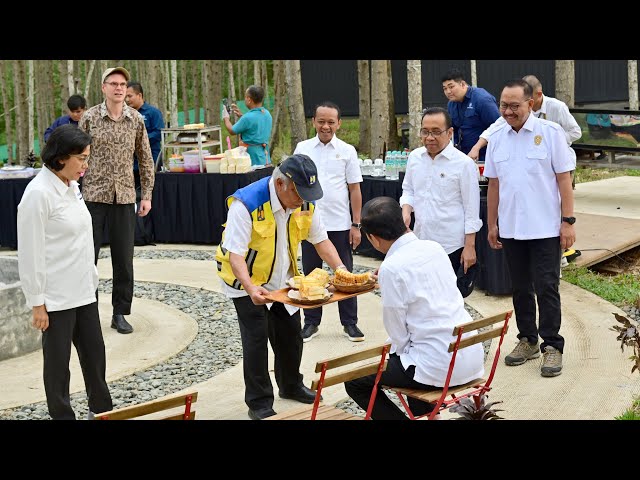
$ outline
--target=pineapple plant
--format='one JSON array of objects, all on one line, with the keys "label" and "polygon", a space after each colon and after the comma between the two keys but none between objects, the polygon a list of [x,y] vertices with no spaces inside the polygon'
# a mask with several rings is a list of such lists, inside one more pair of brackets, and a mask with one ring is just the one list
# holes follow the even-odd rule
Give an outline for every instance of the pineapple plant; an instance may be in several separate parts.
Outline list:
[{"label": "pineapple plant", "polygon": [[486,403],[487,396],[483,394],[484,395],[476,395],[472,397],[466,397],[461,399],[456,405],[452,406],[449,410],[460,415],[460,416],[454,420],[491,420],[504,419],[496,413],[504,410],[492,408],[493,406],[503,402],[501,401]]}]

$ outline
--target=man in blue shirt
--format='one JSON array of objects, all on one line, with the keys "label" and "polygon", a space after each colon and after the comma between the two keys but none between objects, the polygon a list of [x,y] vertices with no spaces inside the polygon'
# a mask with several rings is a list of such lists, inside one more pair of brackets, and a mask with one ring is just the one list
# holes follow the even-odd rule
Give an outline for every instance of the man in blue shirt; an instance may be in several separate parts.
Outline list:
[{"label": "man in blue shirt", "polygon": [[[467,84],[461,71],[452,69],[441,78],[444,93],[449,100],[447,108],[452,120],[452,125],[454,129],[454,146],[467,155],[479,139],[481,133],[500,117],[495,97],[483,88],[474,87]],[[486,147],[480,150],[478,161],[484,162]]]},{"label": "man in blue shirt", "polygon": [[240,135],[240,139],[239,144],[247,147],[247,151],[251,158],[252,165],[263,165],[271,163],[269,153],[269,143],[272,125],[272,116],[263,106],[264,94],[264,90],[261,86],[252,85],[247,88],[245,95],[245,103],[249,111],[243,115],[235,103],[231,107],[239,120],[232,126],[227,109],[223,107],[223,118],[226,127],[230,134],[235,135]]},{"label": "man in blue shirt", "polygon": [[[143,117],[151,149],[152,156],[155,164],[159,155],[161,148],[161,129],[165,126],[162,114],[160,110],[144,101],[144,95],[142,85],[138,82],[130,81],[127,85],[126,101],[127,105],[137,110]],[[136,181],[136,185],[139,185],[138,161],[134,154],[134,174]]]},{"label": "man in blue shirt", "polygon": [[72,124],[77,127],[79,121],[86,109],[86,101],[84,97],[77,94],[75,94],[70,96],[67,102],[67,106],[69,110],[69,115],[65,115],[57,118],[46,130],[44,134],[44,142],[48,141],[50,135],[57,127],[68,124]]}]

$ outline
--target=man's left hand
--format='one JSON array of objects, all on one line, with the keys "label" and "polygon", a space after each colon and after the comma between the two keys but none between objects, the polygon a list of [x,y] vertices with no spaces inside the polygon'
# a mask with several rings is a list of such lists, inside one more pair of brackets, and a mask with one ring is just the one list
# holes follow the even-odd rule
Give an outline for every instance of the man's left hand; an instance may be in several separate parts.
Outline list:
[{"label": "man's left hand", "polygon": [[356,227],[352,227],[350,228],[349,237],[349,241],[351,245],[352,250],[354,250],[358,247],[361,242],[361,230]]},{"label": "man's left hand", "polygon": [[151,200],[141,200],[140,204],[140,208],[138,210],[138,215],[142,217],[146,216],[149,212],[151,209]]},{"label": "man's left hand", "polygon": [[562,222],[560,232],[560,243],[563,250],[570,248],[574,244],[576,237],[575,230],[574,226],[569,224],[565,222]]},{"label": "man's left hand", "polygon": [[461,261],[464,265],[464,272],[466,275],[468,268],[476,264],[477,260],[476,254],[475,247],[469,246],[465,246],[461,255]]}]

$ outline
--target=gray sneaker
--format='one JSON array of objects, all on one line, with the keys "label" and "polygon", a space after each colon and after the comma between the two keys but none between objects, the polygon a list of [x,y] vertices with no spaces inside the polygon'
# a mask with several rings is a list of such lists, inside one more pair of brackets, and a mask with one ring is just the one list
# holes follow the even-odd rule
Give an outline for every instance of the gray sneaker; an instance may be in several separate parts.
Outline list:
[{"label": "gray sneaker", "polygon": [[305,324],[303,328],[301,333],[303,341],[305,343],[309,341],[315,336],[317,335],[319,330],[317,326],[309,324]]},{"label": "gray sneaker", "polygon": [[530,344],[526,338],[522,338],[511,353],[505,357],[505,363],[509,366],[515,366],[523,364],[528,360],[537,358],[540,356],[540,352],[538,342],[534,344]]},{"label": "gray sneaker", "polygon": [[561,374],[562,366],[562,353],[554,347],[550,346],[546,346],[544,350],[543,356],[543,360],[541,368],[541,375],[545,377],[552,377],[557,376]]}]

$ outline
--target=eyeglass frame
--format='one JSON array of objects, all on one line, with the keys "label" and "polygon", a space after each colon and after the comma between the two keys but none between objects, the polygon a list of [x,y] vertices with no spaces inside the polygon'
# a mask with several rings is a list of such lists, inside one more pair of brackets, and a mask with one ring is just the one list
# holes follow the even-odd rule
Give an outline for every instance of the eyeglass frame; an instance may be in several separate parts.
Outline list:
[{"label": "eyeglass frame", "polygon": [[[514,103],[507,104],[503,102],[499,102],[498,106],[500,110],[505,111],[509,109],[513,112],[514,112],[518,111],[521,105],[528,102],[534,98],[530,98],[528,99],[523,101],[516,104]],[[513,108],[513,105],[517,105],[516,108]],[[502,106],[505,105],[504,107]]]},{"label": "eyeglass frame", "polygon": [[88,165],[88,161],[89,155],[79,154],[70,154],[67,156],[71,157],[75,157],[81,159],[83,163],[87,163]]},{"label": "eyeglass frame", "polygon": [[116,88],[120,87],[121,88],[127,88],[128,83],[126,82],[102,82],[106,85],[108,85],[115,89]]},{"label": "eyeglass frame", "polygon": [[443,130],[436,134],[434,131],[427,131],[427,134],[422,132],[426,129],[421,128],[419,132],[419,135],[424,138],[429,138],[427,137],[431,136],[435,139],[436,139],[441,136],[445,133],[449,131],[449,129],[447,129]]}]

